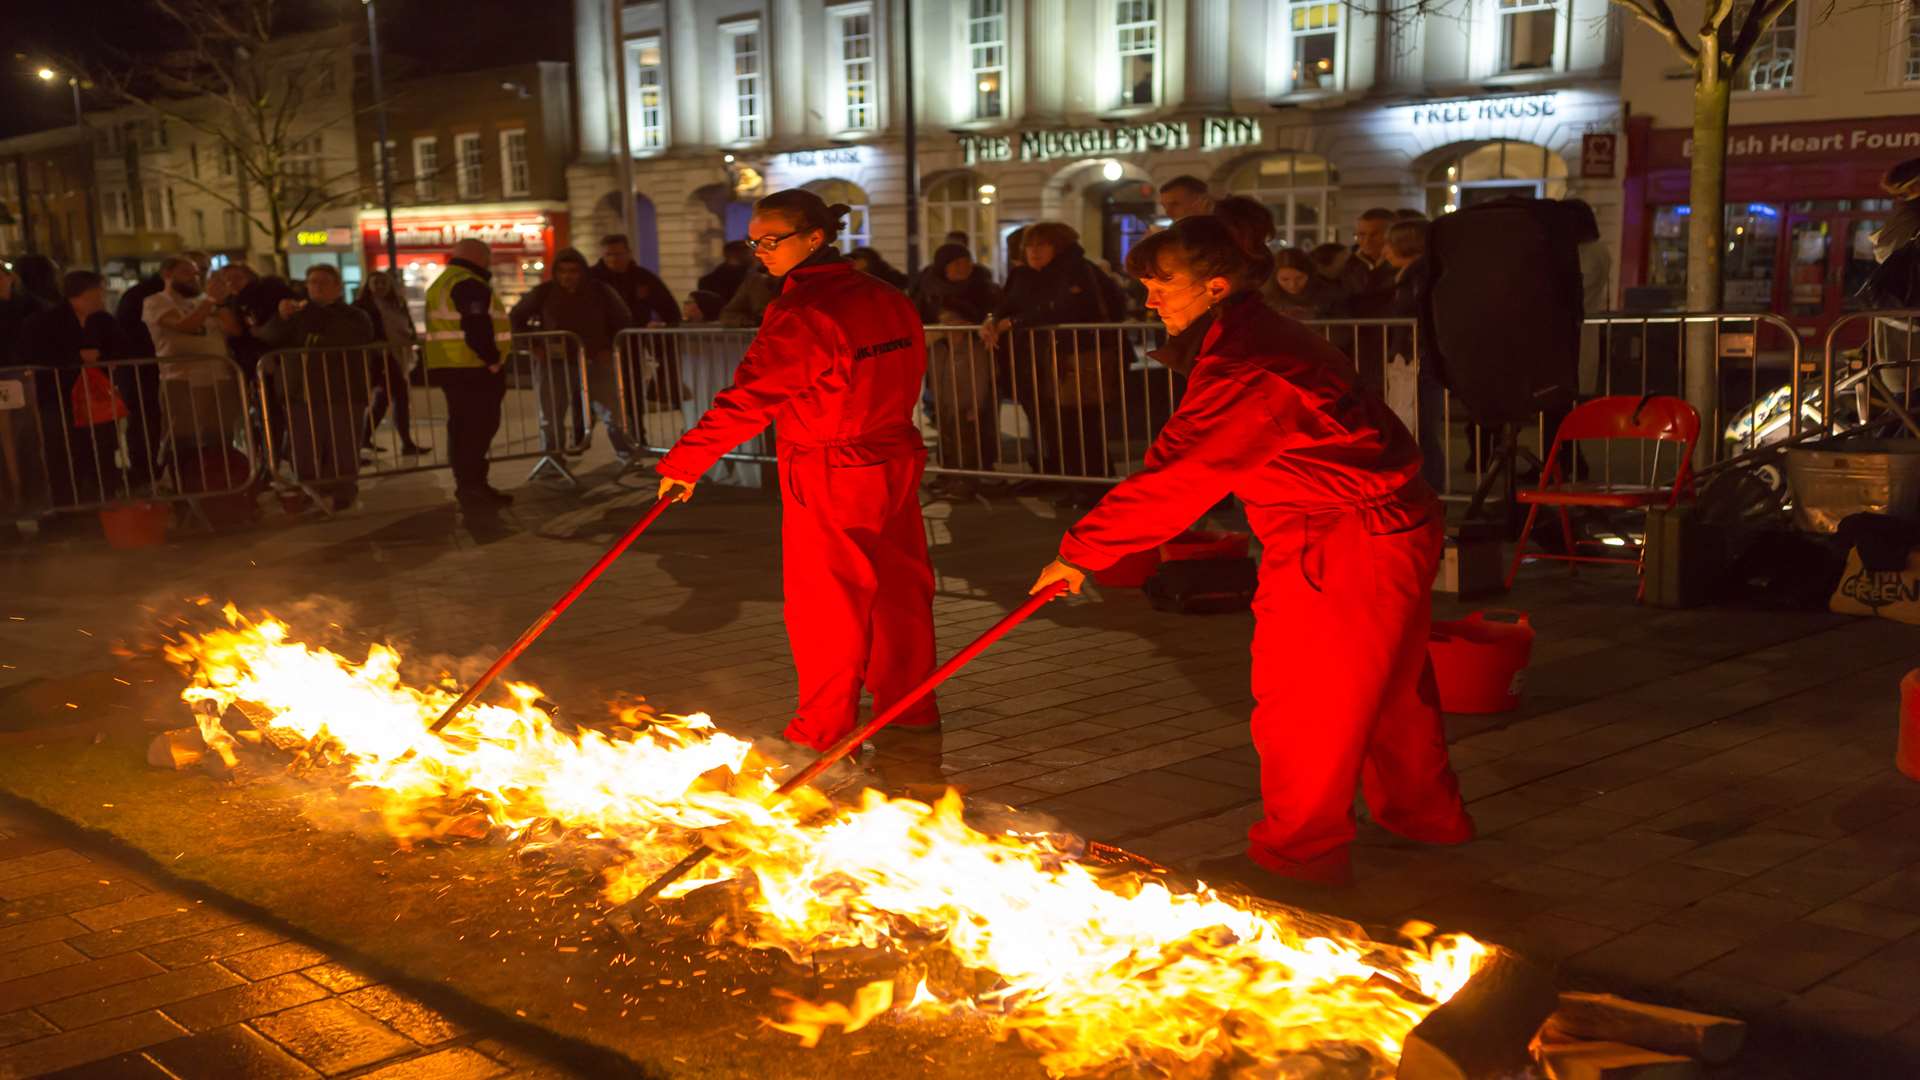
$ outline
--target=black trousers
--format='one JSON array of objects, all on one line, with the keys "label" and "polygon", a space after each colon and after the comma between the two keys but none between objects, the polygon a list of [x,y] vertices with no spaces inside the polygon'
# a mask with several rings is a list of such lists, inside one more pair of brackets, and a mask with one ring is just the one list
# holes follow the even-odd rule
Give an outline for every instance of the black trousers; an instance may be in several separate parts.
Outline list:
[{"label": "black trousers", "polygon": [[446,399],[448,452],[458,491],[487,486],[489,448],[500,427],[505,389],[505,375],[482,367],[432,368],[428,381],[439,386]]}]

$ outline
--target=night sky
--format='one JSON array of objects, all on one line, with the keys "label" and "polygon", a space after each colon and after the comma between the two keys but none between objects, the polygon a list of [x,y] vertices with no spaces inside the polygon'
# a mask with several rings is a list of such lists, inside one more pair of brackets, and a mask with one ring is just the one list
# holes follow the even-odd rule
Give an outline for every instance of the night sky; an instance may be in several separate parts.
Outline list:
[{"label": "night sky", "polygon": [[[109,64],[168,43],[171,24],[142,0],[0,0],[5,9],[4,78],[0,78],[0,137],[71,123],[71,99],[64,85],[48,86],[32,74],[46,58],[71,55],[93,64]],[[388,55],[390,76],[426,69],[469,70],[527,60],[571,60],[571,4],[565,0],[379,0],[383,49]],[[365,21],[360,0],[278,0],[289,28],[318,26],[333,17]],[[234,0],[181,0],[186,3],[230,3]]]}]

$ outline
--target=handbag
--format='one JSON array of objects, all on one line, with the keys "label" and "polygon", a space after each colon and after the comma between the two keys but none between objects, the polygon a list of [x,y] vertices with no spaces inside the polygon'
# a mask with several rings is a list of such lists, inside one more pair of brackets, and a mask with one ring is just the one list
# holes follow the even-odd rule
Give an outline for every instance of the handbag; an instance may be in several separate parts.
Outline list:
[{"label": "handbag", "polygon": [[102,424],[110,424],[129,415],[129,411],[106,373],[95,367],[84,367],[72,387],[71,400],[74,427],[82,429]]}]

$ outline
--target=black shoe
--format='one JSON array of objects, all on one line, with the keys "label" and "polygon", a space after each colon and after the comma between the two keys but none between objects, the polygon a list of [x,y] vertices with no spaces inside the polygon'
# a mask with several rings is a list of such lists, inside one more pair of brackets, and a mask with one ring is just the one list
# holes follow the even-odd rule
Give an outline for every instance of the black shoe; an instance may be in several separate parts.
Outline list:
[{"label": "black shoe", "polygon": [[494,488],[489,485],[482,489],[484,496],[498,505],[509,505],[515,500],[513,495]]},{"label": "black shoe", "polygon": [[418,456],[431,452],[432,447],[412,442],[402,442],[399,453],[406,456]]},{"label": "black shoe", "polygon": [[455,492],[456,499],[463,505],[490,509],[512,502],[512,497],[485,485],[460,489]]}]

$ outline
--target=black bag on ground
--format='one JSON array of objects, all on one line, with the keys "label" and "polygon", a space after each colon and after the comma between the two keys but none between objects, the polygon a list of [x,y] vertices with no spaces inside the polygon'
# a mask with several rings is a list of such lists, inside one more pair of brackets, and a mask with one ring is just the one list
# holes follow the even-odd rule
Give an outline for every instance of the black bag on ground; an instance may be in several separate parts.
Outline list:
[{"label": "black bag on ground", "polygon": [[1164,561],[1145,584],[1144,591],[1155,610],[1189,614],[1216,614],[1249,610],[1258,586],[1257,566],[1251,558],[1225,558]]}]

